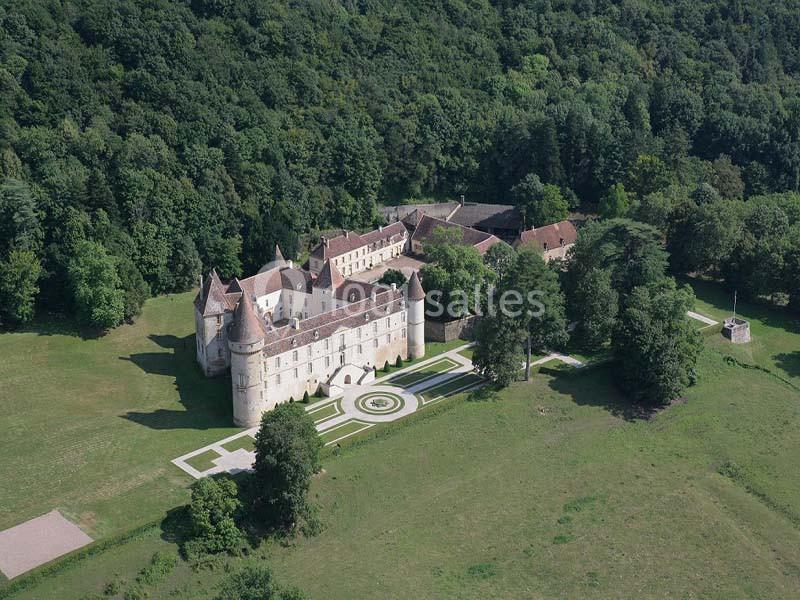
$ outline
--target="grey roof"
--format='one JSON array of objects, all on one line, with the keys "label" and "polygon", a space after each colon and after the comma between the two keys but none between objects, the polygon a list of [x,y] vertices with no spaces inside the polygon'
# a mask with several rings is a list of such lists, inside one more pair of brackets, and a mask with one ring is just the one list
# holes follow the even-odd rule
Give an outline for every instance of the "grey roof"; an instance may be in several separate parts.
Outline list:
[{"label": "grey roof", "polygon": [[203,283],[203,287],[195,298],[195,306],[202,316],[208,316],[220,314],[230,311],[234,306],[227,294],[227,286],[222,282],[214,269],[213,269]]},{"label": "grey roof", "polygon": [[425,298],[425,293],[423,289],[418,275],[416,270],[412,275],[409,281],[407,293],[407,298],[410,300],[420,300]]},{"label": "grey roof", "polygon": [[228,339],[233,342],[246,344],[258,342],[264,338],[265,330],[261,320],[256,313],[252,300],[248,294],[242,294],[234,314],[234,318],[231,327]]},{"label": "grey roof", "polygon": [[468,227],[477,227],[499,229],[520,230],[524,228],[523,218],[517,208],[511,205],[472,203],[466,203],[455,212],[449,221]]},{"label": "grey roof", "polygon": [[403,220],[412,213],[417,210],[421,213],[437,218],[447,220],[451,215],[460,205],[458,202],[444,202],[440,203],[420,204],[409,204],[394,206],[386,206],[379,209],[381,213],[389,222]]}]

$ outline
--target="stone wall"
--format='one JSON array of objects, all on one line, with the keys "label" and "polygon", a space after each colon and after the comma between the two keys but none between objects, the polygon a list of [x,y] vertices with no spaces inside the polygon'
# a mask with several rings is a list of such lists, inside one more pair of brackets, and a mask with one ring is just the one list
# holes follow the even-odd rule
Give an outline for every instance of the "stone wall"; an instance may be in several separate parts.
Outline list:
[{"label": "stone wall", "polygon": [[459,319],[450,321],[437,321],[430,319],[426,319],[425,324],[425,338],[426,342],[449,342],[460,338],[466,340],[471,340],[474,328],[477,323],[478,316],[473,315]]}]

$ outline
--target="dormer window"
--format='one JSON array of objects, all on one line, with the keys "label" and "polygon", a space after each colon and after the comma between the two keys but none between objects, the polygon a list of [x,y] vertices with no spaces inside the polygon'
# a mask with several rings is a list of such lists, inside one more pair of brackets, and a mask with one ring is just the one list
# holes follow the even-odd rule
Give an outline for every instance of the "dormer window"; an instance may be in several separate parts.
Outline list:
[{"label": "dormer window", "polygon": [[564,245],[564,241],[563,237],[561,238],[560,239],[560,246],[563,247]]},{"label": "dormer window", "polygon": [[548,245],[546,241],[545,243],[544,241],[543,246],[544,251],[547,251],[548,249]]},{"label": "dormer window", "polygon": [[313,336],[314,334],[314,340],[319,339],[319,334],[318,330],[315,330]]}]

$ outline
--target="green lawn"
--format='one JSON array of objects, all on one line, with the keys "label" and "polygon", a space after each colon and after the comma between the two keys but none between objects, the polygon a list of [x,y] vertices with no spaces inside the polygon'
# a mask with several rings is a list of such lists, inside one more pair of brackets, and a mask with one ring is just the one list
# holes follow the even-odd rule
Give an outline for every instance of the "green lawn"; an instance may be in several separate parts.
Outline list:
[{"label": "green lawn", "polygon": [[[486,394],[426,414],[379,437],[327,457],[311,491],[326,529],[318,536],[283,545],[267,541],[245,558],[219,558],[212,569],[181,562],[165,582],[147,590],[152,598],[212,599],[223,572],[252,561],[271,565],[280,583],[298,585],[313,598],[653,598],[657,597],[786,598],[800,590],[800,471],[795,467],[800,438],[800,372],[796,367],[800,339],[790,314],[740,302],[739,313],[752,320],[754,344],[734,347],[719,336],[708,336],[698,369],[701,382],[686,393],[687,400],[647,420],[633,420],[612,382],[614,364],[556,374],[541,373],[494,396]],[[0,335],[1,377],[27,406],[0,404],[6,460],[0,468],[0,514],[6,527],[58,507],[95,536],[106,536],[160,516],[186,500],[189,478],[169,464],[169,459],[231,434],[234,430],[218,424],[230,422],[227,381],[199,379],[192,358],[191,321],[188,295],[149,301],[143,319],[102,339],[83,341],[68,332]],[[79,598],[98,593],[117,575],[125,581],[119,599],[155,551],[177,552],[170,536],[158,530],[65,569],[14,598]],[[699,312],[721,319],[725,312],[724,295],[712,284],[696,282]],[[728,354],[770,370],[771,374],[725,362]],[[22,371],[36,364],[36,394]]]},{"label": "green lawn", "polygon": [[469,373],[456,377],[451,380],[424,391],[421,394],[425,402],[430,403],[432,400],[451,395],[455,392],[482,382],[483,380],[479,375],[472,373]]},{"label": "green lawn", "polygon": [[231,417],[229,380],[225,377],[207,380],[196,365],[192,304],[193,292],[149,300],[136,324],[124,326],[99,339],[82,339],[70,325],[57,320],[39,325],[26,332],[0,334],[0,377],[4,402],[0,402],[3,459],[0,463],[0,530],[57,508],[76,522],[95,539],[107,537],[158,517],[165,511],[187,500],[188,477],[168,462],[175,457],[235,433]]},{"label": "green lawn", "polygon": [[325,444],[365,430],[369,428],[369,424],[355,419],[351,419],[326,431],[319,436]]},{"label": "green lawn", "polygon": [[[153,597],[213,598],[225,563],[234,569],[249,561],[270,563],[279,581],[300,586],[313,598],[643,598],[665,597],[766,598],[791,598],[800,585],[800,473],[796,468],[796,450],[800,445],[800,405],[796,391],[767,374],[728,365],[713,351],[705,351],[700,364],[702,383],[690,391],[687,404],[678,405],[648,421],[628,421],[624,403],[611,383],[612,365],[554,378],[539,375],[531,384],[518,383],[489,401],[467,402],[324,460],[325,473],[314,480],[312,496],[319,505],[326,529],[314,539],[300,538],[286,546],[268,542],[246,559],[223,558],[213,570],[196,570],[182,562],[164,585],[151,589]],[[177,551],[156,532],[53,577],[19,598],[73,597],[100,592],[116,572],[129,583],[156,550]]]},{"label": "green lawn", "polygon": [[404,387],[409,387],[435,375],[449,371],[460,366],[457,362],[451,359],[446,357],[407,373],[390,378],[386,383],[393,385]]},{"label": "green lawn", "polygon": [[220,458],[220,454],[214,450],[210,449],[202,453],[194,456],[184,461],[188,464],[188,465],[201,472],[205,471],[214,467],[213,460]]},{"label": "green lawn", "polygon": [[255,440],[248,435],[244,435],[222,445],[224,449],[230,452],[234,452],[237,450],[242,449],[253,452],[255,448],[254,444]]},{"label": "green lawn", "polygon": [[[705,338],[708,345],[743,362],[760,366],[769,369],[800,386],[800,315],[783,309],[776,309],[766,305],[753,303],[739,298],[737,305],[737,315],[750,321],[752,342],[742,345],[733,345],[719,333],[710,330]],[[726,292],[718,284],[691,278],[688,282],[692,285],[697,298],[695,306],[697,311],[721,322],[732,314],[733,295]]]}]

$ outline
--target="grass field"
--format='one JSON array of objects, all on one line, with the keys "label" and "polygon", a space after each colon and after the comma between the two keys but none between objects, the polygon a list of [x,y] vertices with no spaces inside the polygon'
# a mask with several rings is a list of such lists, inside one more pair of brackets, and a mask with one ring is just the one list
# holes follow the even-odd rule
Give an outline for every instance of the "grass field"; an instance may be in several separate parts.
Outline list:
[{"label": "grass field", "polygon": [[122,327],[99,339],[82,339],[75,330],[46,323],[28,332],[0,334],[0,377],[3,401],[0,405],[3,459],[0,465],[0,530],[57,508],[96,539],[115,534],[152,519],[187,499],[188,478],[168,462],[172,458],[239,431],[232,426],[228,379],[205,379],[195,364],[194,353],[192,293],[150,299],[136,324]]},{"label": "grass field", "polygon": [[[281,582],[299,585],[313,598],[511,598],[562,597],[637,598],[673,597],[790,598],[800,585],[800,476],[795,463],[800,437],[800,408],[796,391],[767,374],[728,365],[713,351],[705,351],[700,366],[703,383],[689,392],[687,401],[645,422],[625,419],[625,405],[610,383],[612,366],[516,385],[489,401],[468,402],[325,460],[325,473],[314,481],[313,494],[325,523],[323,534],[311,539],[300,538],[286,547],[268,542],[247,559],[225,558],[212,570],[194,571],[182,562],[166,582],[152,589],[154,597],[213,598],[225,562],[233,569],[249,561],[269,563]],[[46,581],[19,598],[76,597],[101,590],[116,573],[129,583],[157,550],[176,552],[158,531]]]},{"label": "grass field", "polygon": [[[800,338],[788,313],[740,303],[738,312],[751,320],[754,344],[736,348],[717,335],[708,336],[699,367],[700,384],[686,392],[687,400],[647,420],[633,420],[611,381],[614,365],[542,375],[492,396],[456,403],[326,459],[311,491],[326,528],[319,536],[282,545],[268,541],[246,558],[219,558],[207,569],[181,561],[165,581],[146,589],[152,598],[212,599],[224,570],[266,560],[281,583],[298,585],[313,598],[653,598],[658,597],[789,598],[800,588],[800,471],[795,467],[800,440],[800,369],[796,368]],[[27,414],[6,402],[0,407],[7,460],[0,469],[0,514],[6,527],[57,506],[97,537],[128,529],[186,501],[189,478],[167,463],[170,458],[231,434],[229,404],[214,402],[214,396],[227,398],[225,380],[197,380],[190,351],[181,349],[192,319],[174,307],[175,297],[149,301],[142,321],[99,340],[84,341],[66,332],[43,336],[33,332],[0,336],[1,375],[28,407]],[[177,553],[169,531],[157,530],[47,578],[14,598],[80,598],[101,593],[109,580],[123,580],[120,599],[156,551]],[[695,281],[699,312],[720,319],[726,314],[725,295],[712,285]],[[19,372],[32,363],[58,380],[39,375],[31,385]],[[770,370],[766,372],[726,363],[724,354]]]}]

